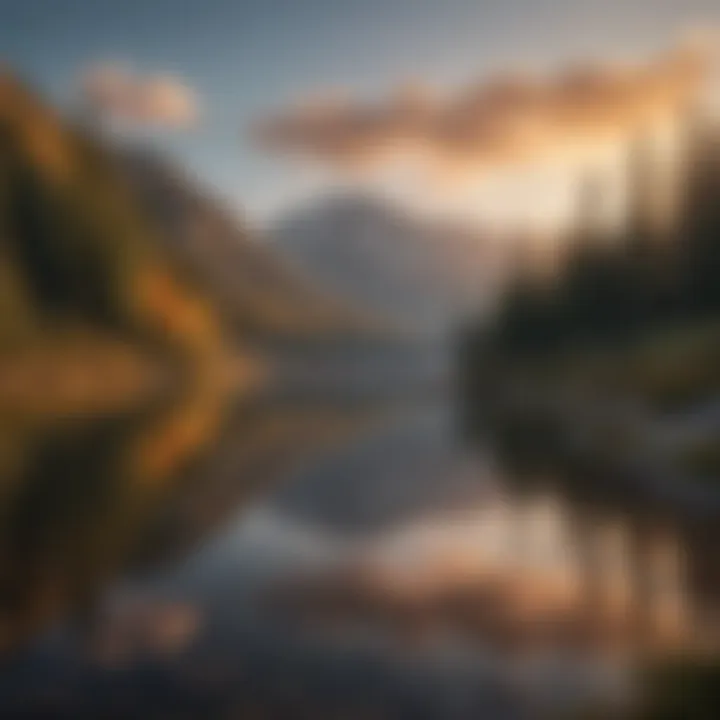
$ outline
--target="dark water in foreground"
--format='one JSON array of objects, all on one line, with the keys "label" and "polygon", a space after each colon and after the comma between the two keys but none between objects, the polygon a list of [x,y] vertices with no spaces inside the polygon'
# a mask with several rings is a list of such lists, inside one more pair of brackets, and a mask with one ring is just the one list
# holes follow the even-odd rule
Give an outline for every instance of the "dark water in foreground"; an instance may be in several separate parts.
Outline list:
[{"label": "dark water in foreground", "polygon": [[8,421],[0,453],[0,554],[0,717],[125,718],[512,718],[628,700],[637,658],[676,652],[704,652],[716,640],[715,533],[674,511],[612,492],[577,492],[577,485],[545,468],[518,478],[507,471],[489,443],[463,444],[449,403],[442,400],[271,402],[222,409],[216,399],[191,397],[142,416],[47,427]]}]

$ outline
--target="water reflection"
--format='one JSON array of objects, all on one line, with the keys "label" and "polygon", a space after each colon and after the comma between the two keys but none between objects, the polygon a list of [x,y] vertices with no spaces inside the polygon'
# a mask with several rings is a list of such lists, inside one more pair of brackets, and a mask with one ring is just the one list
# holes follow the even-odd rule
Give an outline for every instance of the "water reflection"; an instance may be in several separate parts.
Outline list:
[{"label": "water reflection", "polygon": [[519,652],[546,643],[557,649],[630,651],[648,648],[694,648],[699,641],[708,641],[708,628],[697,627],[696,604],[682,538],[671,531],[658,529],[640,534],[621,520],[612,517],[581,520],[556,494],[520,500],[502,495],[484,500],[481,507],[413,523],[352,548],[342,560],[322,569],[294,576],[275,593],[283,605],[324,620],[366,617],[413,635],[448,629]]},{"label": "water reflection", "polygon": [[261,717],[518,718],[601,702],[623,703],[631,693],[634,664],[649,656],[718,650],[716,529],[652,497],[644,501],[578,476],[576,470],[547,457],[518,468],[496,439],[470,448],[459,444],[448,409],[442,403],[251,402],[230,406],[222,396],[201,391],[139,414],[56,427],[11,424],[15,434],[2,453],[2,644],[5,660],[0,679],[0,714],[45,717]]},{"label": "water reflection", "polygon": [[0,529],[1,565],[0,635],[2,652],[9,652],[67,613],[82,615],[92,610],[98,592],[123,568],[141,543],[148,524],[183,477],[187,467],[210,443],[221,419],[222,406],[216,396],[190,393],[164,406],[95,421],[65,419],[49,426],[23,428],[12,441],[13,455],[3,466],[2,486],[5,490]]}]

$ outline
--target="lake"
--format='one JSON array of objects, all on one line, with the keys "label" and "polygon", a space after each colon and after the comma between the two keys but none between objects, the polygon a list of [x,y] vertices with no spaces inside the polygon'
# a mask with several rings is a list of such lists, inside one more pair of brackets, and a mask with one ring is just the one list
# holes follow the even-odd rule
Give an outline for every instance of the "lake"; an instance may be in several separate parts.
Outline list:
[{"label": "lake", "polygon": [[524,718],[600,705],[618,708],[633,698],[635,670],[643,660],[678,653],[713,652],[717,638],[717,530],[674,509],[593,481],[587,485],[547,464],[518,470],[508,465],[491,438],[465,439],[448,393],[439,386],[428,392],[282,395],[237,401],[194,394],[120,417],[52,422],[7,417],[0,447],[1,499],[0,716],[90,718]]}]

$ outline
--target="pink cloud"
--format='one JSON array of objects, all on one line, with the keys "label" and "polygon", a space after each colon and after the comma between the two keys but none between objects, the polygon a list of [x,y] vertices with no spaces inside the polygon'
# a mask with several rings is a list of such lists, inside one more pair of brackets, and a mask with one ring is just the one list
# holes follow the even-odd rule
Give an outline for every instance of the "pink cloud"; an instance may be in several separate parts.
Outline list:
[{"label": "pink cloud", "polygon": [[531,160],[571,147],[609,138],[630,136],[655,122],[683,111],[698,95],[711,65],[707,51],[694,45],[675,48],[636,66],[589,65],[585,67],[570,67],[549,78],[500,74],[462,89],[450,97],[440,99],[422,88],[396,90],[376,104],[349,100],[289,109],[260,121],[254,129],[253,137],[260,146],[279,153],[309,159],[341,171],[379,168],[410,158],[421,158],[433,174],[448,175]]}]

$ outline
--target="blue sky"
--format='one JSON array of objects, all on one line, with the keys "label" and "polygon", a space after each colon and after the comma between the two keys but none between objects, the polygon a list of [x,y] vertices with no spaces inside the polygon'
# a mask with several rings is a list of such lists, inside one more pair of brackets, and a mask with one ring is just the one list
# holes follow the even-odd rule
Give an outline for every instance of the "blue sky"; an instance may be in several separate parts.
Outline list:
[{"label": "blue sky", "polygon": [[94,63],[106,61],[127,62],[140,72],[169,72],[180,76],[200,97],[204,122],[189,132],[161,132],[156,139],[255,219],[263,219],[293,200],[301,183],[290,165],[251,149],[245,130],[256,118],[322,89],[343,88],[352,93],[374,95],[412,78],[449,87],[509,64],[547,65],[569,59],[648,50],[666,44],[678,29],[697,22],[720,22],[720,2],[711,0],[380,0],[0,0],[0,53],[3,59],[61,103],[70,102],[77,73]]}]

